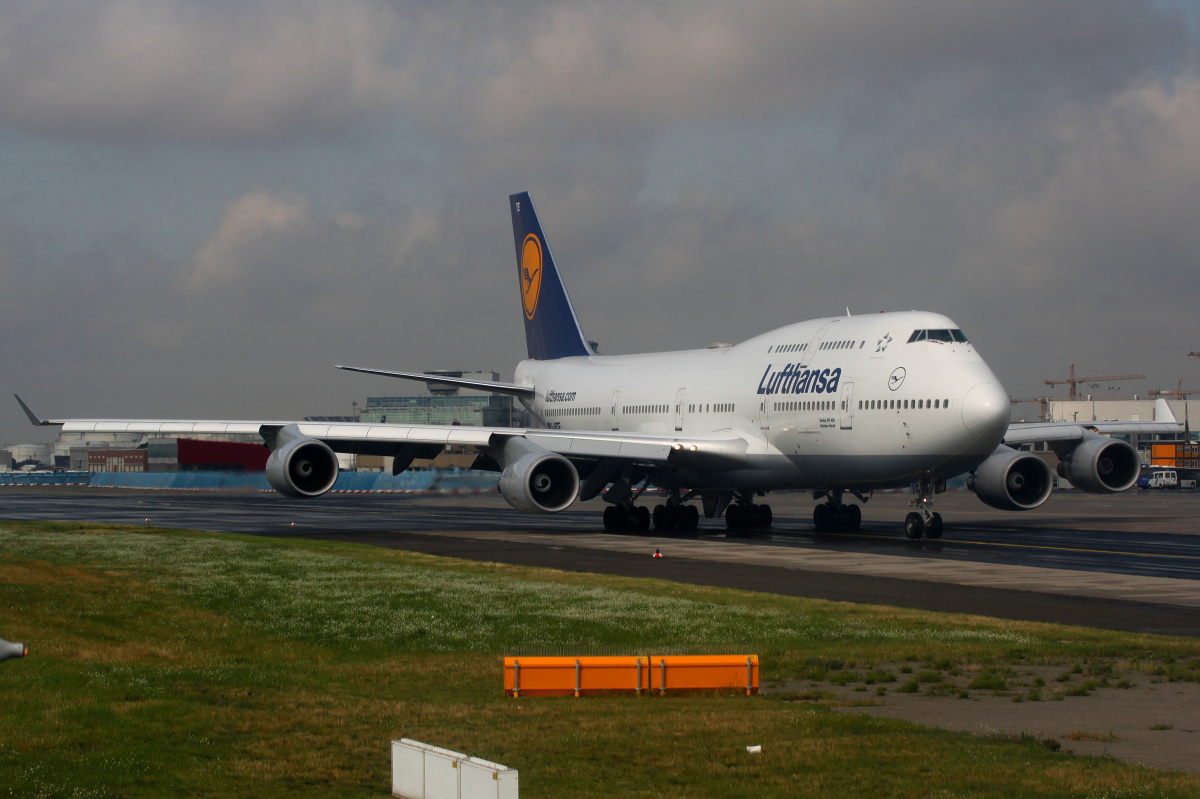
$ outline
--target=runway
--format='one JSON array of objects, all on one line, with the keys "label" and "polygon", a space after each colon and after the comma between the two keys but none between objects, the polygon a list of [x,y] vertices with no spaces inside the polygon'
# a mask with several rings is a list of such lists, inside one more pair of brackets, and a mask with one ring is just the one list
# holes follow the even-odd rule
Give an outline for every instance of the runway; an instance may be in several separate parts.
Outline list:
[{"label": "runway", "polygon": [[[878,495],[865,507],[863,529],[847,534],[815,534],[810,520],[813,501],[803,493],[770,496],[777,520],[770,535],[727,538],[723,523],[704,520],[696,533],[666,537],[603,534],[596,502],[555,515],[533,516],[512,511],[498,496],[330,495],[311,501],[290,500],[278,495],[110,491],[91,489],[0,489],[0,519],[32,519],[137,524],[271,536],[340,540],[472,559],[671,580],[804,596],[1139,631],[1200,635],[1200,533],[1195,529],[1200,493],[1142,492],[1100,497],[1060,491],[1036,511],[1020,514],[990,510],[968,492],[949,492],[936,499],[948,528],[942,541],[907,541],[901,528],[908,495]],[[665,557],[649,557],[657,547]]]}]

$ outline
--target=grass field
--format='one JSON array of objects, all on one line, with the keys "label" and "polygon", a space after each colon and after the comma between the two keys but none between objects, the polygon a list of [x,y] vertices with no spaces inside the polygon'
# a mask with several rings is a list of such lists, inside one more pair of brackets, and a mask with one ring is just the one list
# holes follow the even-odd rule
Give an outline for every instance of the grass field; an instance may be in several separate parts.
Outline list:
[{"label": "grass field", "polygon": [[[868,672],[875,663],[943,664],[1118,663],[1124,668],[1159,673],[1200,658],[1200,645],[1187,640],[798,599],[661,582],[465,562],[362,546],[91,525],[7,522],[0,526],[0,637],[29,644],[30,658],[0,664],[0,796],[49,797],[283,795],[384,796],[389,792],[389,740],[405,735],[519,768],[522,797],[679,796],[952,797],[1070,796],[1192,797],[1200,795],[1200,778],[1050,751],[1038,741],[981,738],[835,712],[825,705],[783,696],[592,697],[581,699],[508,699],[502,695],[501,652],[546,649],[710,650],[725,645],[761,655],[763,684],[813,676],[835,664]],[[763,755],[747,755],[747,744],[762,744]]]}]

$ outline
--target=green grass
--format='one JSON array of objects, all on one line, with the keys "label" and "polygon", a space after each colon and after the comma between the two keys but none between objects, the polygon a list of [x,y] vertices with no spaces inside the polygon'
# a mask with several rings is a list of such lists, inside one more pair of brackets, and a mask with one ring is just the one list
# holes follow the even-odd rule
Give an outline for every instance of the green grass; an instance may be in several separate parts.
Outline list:
[{"label": "green grass", "polygon": [[[29,644],[30,658],[0,664],[0,796],[51,797],[282,795],[385,796],[389,785],[389,740],[403,735],[487,758],[520,769],[522,796],[816,796],[1193,796],[1200,790],[1198,778],[1052,752],[1037,741],[974,737],[836,711],[780,696],[599,697],[582,699],[509,699],[502,695],[501,652],[542,648],[704,650],[728,644],[761,655],[763,684],[803,678],[815,670],[883,683],[895,678],[874,664],[919,661],[947,671],[963,664],[1136,660],[1139,668],[1192,673],[1200,651],[1194,641],[833,603],[651,581],[466,562],[361,546],[90,525],[6,522],[0,529],[0,636]],[[763,755],[747,756],[747,744],[762,744]]]}]

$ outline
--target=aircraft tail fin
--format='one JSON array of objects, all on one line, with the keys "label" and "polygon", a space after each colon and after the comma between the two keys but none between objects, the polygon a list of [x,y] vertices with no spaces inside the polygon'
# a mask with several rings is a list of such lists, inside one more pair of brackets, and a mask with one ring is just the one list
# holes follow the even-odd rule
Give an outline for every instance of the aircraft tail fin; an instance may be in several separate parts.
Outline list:
[{"label": "aircraft tail fin", "polygon": [[529,359],[545,360],[594,354],[580,326],[572,304],[563,284],[528,192],[523,192],[509,197]]},{"label": "aircraft tail fin", "polygon": [[1160,397],[1156,399],[1154,417],[1154,421],[1178,423],[1178,421],[1166,400]]}]

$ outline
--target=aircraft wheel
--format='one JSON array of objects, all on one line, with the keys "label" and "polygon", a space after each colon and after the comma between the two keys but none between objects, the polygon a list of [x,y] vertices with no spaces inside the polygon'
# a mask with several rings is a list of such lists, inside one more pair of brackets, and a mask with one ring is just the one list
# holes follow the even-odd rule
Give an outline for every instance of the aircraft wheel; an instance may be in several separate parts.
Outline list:
[{"label": "aircraft wheel", "polygon": [[845,505],[830,505],[829,506],[828,518],[830,528],[834,530],[842,530],[846,525]]},{"label": "aircraft wheel", "polygon": [[728,531],[740,531],[743,526],[742,524],[745,513],[744,509],[739,504],[731,504],[726,508],[725,517]]},{"label": "aircraft wheel", "polygon": [[626,521],[624,510],[616,506],[611,505],[606,507],[603,513],[603,518],[604,530],[612,532],[619,532],[624,530]]},{"label": "aircraft wheel", "polygon": [[663,530],[665,527],[665,520],[664,516],[665,506],[660,504],[655,506],[653,512],[652,519],[655,530]]},{"label": "aircraft wheel", "polygon": [[828,506],[825,504],[819,504],[814,507],[813,516],[813,521],[815,529],[819,531],[823,531],[827,529],[829,525],[829,518]]},{"label": "aircraft wheel", "polygon": [[846,505],[844,511],[845,525],[847,529],[858,529],[861,524],[861,508],[857,505]]},{"label": "aircraft wheel", "polygon": [[929,526],[925,530],[926,537],[931,540],[936,540],[942,538],[943,528],[943,520],[940,514],[935,512],[932,516]]},{"label": "aircraft wheel", "polygon": [[905,523],[905,530],[907,538],[911,540],[916,540],[920,538],[924,532],[924,521],[921,514],[915,512],[911,512],[906,516]]},{"label": "aircraft wheel", "polygon": [[680,525],[681,529],[688,531],[694,531],[698,529],[699,519],[699,512],[696,506],[692,505],[687,505],[682,508],[682,521]]},{"label": "aircraft wheel", "polygon": [[649,508],[642,506],[638,506],[631,509],[629,516],[630,517],[629,526],[632,531],[638,533],[644,533],[649,530],[651,521]]},{"label": "aircraft wheel", "polygon": [[770,505],[766,504],[763,504],[759,506],[757,517],[758,526],[764,528],[770,528],[773,521],[773,513]]}]

